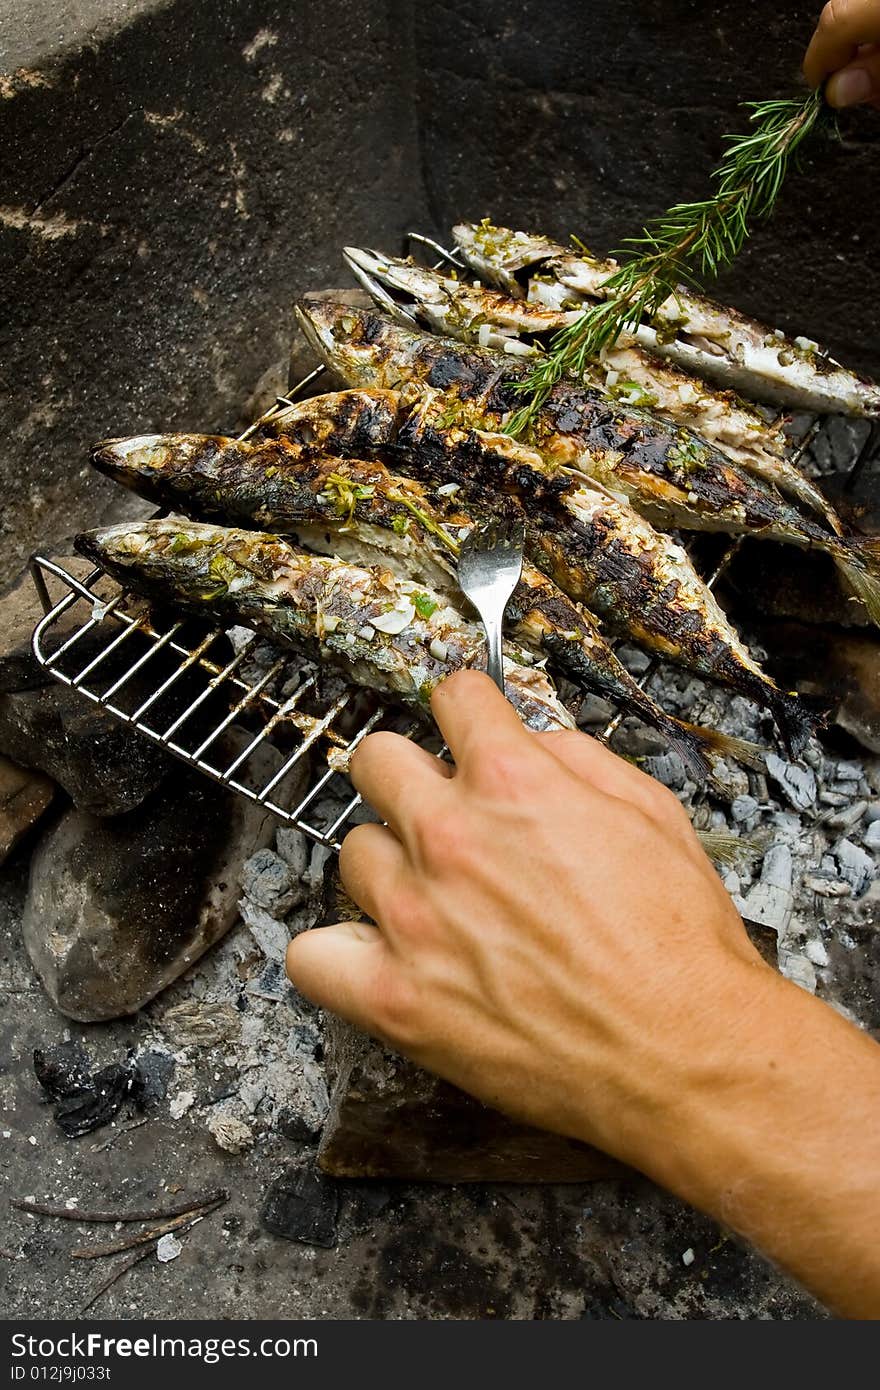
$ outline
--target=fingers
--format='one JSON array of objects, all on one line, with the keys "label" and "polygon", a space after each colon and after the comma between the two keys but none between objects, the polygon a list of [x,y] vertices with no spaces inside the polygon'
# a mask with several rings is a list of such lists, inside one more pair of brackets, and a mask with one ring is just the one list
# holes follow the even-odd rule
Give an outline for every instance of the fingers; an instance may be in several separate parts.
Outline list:
[{"label": "fingers", "polygon": [[813,87],[818,86],[828,74],[837,72],[851,63],[861,45],[880,42],[880,9],[875,0],[832,0],[823,9],[819,23],[808,48],[803,65],[806,78]]},{"label": "fingers", "polygon": [[357,826],[347,834],[340,849],[339,864],[340,877],[347,893],[360,908],[377,922],[382,922],[383,904],[394,891],[394,884],[399,882],[405,863],[405,850],[390,829],[373,824]]},{"label": "fingers", "polygon": [[378,928],[359,922],[349,922],[306,931],[292,940],[287,950],[286,967],[289,978],[305,997],[369,1032],[383,986],[383,978],[389,968],[390,954]]},{"label": "fingers", "polygon": [[602,792],[633,804],[656,820],[662,814],[667,801],[659,784],[598,741],[586,734],[574,731],[554,731],[537,735],[538,743],[577,776]]},{"label": "fingers", "polygon": [[368,735],[355,751],[350,763],[350,777],[356,789],[402,841],[406,839],[406,827],[415,809],[424,807],[453,774],[452,769],[438,758],[402,736],[387,731]]},{"label": "fingers", "polygon": [[880,98],[880,51],[873,51],[860,57],[842,69],[834,73],[827,84],[826,97],[830,105],[836,108],[840,108],[867,103],[876,103]]},{"label": "fingers", "polygon": [[486,674],[471,670],[463,670],[454,674],[436,688],[431,699],[432,712],[457,765],[463,767],[472,753],[484,746],[487,741],[521,740],[527,736],[515,711]]}]

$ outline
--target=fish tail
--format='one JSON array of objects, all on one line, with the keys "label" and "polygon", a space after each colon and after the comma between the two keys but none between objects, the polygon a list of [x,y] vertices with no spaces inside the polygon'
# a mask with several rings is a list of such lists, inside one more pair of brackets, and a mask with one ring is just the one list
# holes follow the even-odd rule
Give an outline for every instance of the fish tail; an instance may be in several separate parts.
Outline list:
[{"label": "fish tail", "polygon": [[664,721],[653,720],[654,725],[664,736],[672,750],[677,753],[687,771],[700,786],[712,779],[712,767],[704,742],[700,736],[701,731],[692,726],[682,723],[670,716]]},{"label": "fish tail", "polygon": [[697,836],[707,856],[720,868],[731,868],[745,861],[754,860],[761,852],[761,847],[756,841],[721,831],[702,830],[697,832]]},{"label": "fish tail", "polygon": [[765,685],[760,701],[768,706],[780,731],[787,750],[792,758],[799,756],[816,730],[823,722],[822,718],[808,709],[796,694],[777,689],[769,690]]},{"label": "fish tail", "polygon": [[831,554],[847,586],[864,606],[873,624],[880,627],[880,537],[864,537],[860,536],[843,539],[826,547]]},{"label": "fish tail", "polygon": [[710,758],[721,758],[730,759],[743,766],[759,771],[765,768],[766,751],[755,743],[700,726],[692,725],[682,721],[682,727],[690,733]]}]

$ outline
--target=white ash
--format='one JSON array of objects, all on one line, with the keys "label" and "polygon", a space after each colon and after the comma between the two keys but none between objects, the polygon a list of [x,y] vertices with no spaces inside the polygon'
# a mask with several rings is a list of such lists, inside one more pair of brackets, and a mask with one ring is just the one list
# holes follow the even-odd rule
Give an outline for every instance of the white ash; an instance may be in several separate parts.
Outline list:
[{"label": "white ash", "polygon": [[848,806],[844,806],[830,814],[824,819],[831,828],[848,830],[861,820],[867,809],[867,801],[860,800]]},{"label": "white ash", "polygon": [[767,772],[780,788],[789,804],[799,811],[804,811],[813,806],[816,800],[817,788],[815,773],[812,768],[789,762],[772,753],[766,757]]},{"label": "white ash", "polygon": [[880,820],[875,819],[868,824],[863,834],[863,845],[870,851],[880,851]]},{"label": "white ash", "polygon": [[851,887],[856,897],[864,889],[875,875],[877,867],[875,859],[856,844],[846,838],[837,843],[834,852],[840,875]]},{"label": "white ash", "polygon": [[308,891],[300,876],[295,876],[286,860],[274,851],[267,848],[256,852],[245,864],[241,885],[245,898],[255,905],[268,911],[277,918],[285,916],[291,909],[301,904],[307,895]]},{"label": "white ash", "polygon": [[171,1262],[181,1254],[183,1247],[181,1242],[170,1232],[161,1237],[157,1243],[156,1250],[157,1259],[161,1263]]},{"label": "white ash", "polygon": [[241,898],[240,907],[243,919],[264,956],[270,961],[283,962],[291,935],[286,925],[263,908],[254,904],[248,898]]},{"label": "white ash", "polygon": [[206,1123],[206,1127],[220,1148],[232,1154],[240,1154],[253,1145],[255,1137],[250,1126],[237,1116],[231,1106],[217,1106],[209,1113]]}]

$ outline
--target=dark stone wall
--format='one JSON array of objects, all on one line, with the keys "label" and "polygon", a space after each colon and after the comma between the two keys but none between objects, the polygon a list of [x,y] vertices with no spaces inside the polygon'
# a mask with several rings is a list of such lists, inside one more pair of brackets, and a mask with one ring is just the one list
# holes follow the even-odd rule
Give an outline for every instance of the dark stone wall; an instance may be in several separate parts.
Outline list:
[{"label": "dark stone wall", "polygon": [[269,0],[178,0],[54,66],[10,80],[15,94],[0,102],[0,577],[15,571],[32,550],[106,515],[119,492],[86,469],[86,447],[106,435],[172,428],[210,429],[233,426],[261,373],[285,357],[291,330],[290,300],[300,289],[341,279],[339,246],[352,238],[398,242],[407,224],[424,224],[414,98],[411,85],[409,6],[322,0],[320,5]]},{"label": "dark stone wall", "polygon": [[[736,102],[795,91],[801,55],[818,7],[790,0],[732,5],[706,0],[452,0],[411,5],[404,0],[167,0],[157,10],[49,65],[0,81],[0,533],[0,580],[14,572],[31,552],[120,506],[111,485],[85,469],[88,443],[112,433],[233,426],[258,377],[285,354],[294,292],[340,280],[339,246],[350,239],[396,248],[406,227],[422,224],[445,236],[453,219],[485,215],[611,248],[672,199],[703,195],[724,134],[743,125]],[[880,200],[880,115],[848,116],[842,144],[812,149],[772,225],[761,230],[724,288],[736,302],[772,321],[825,340],[845,360],[880,373],[876,215]]]},{"label": "dark stone wall", "polygon": [[[597,249],[610,250],[673,201],[704,197],[722,149],[721,136],[745,128],[738,102],[796,95],[803,53],[822,5],[801,0],[571,0],[449,0],[445,5],[419,5],[416,33],[428,202],[437,225],[489,215],[497,222],[547,231],[564,239],[572,231]],[[848,113],[842,121],[843,141],[808,146],[801,170],[787,187],[777,216],[761,230],[718,290],[743,308],[781,326],[818,337],[848,362],[880,374],[880,233],[880,113]]]}]

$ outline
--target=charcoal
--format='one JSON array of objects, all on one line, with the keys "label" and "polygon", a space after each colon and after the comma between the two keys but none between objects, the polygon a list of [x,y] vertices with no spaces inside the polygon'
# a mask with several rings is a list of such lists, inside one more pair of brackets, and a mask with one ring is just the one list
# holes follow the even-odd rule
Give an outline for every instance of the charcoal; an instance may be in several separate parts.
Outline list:
[{"label": "charcoal", "polygon": [[46,1050],[35,1049],[33,1053],[34,1069],[39,1083],[52,1101],[77,1093],[87,1084],[90,1074],[89,1059],[84,1049],[75,1041],[68,1041]]},{"label": "charcoal", "polygon": [[136,1060],[131,1056],[122,1064],[112,1063],[94,1072],[90,1070],[86,1053],[75,1045],[64,1044],[52,1049],[34,1051],[34,1070],[40,1084],[55,1105],[53,1113],[56,1122],[68,1138],[80,1137],[110,1122],[128,1097],[142,1103],[144,1098],[143,1076]]},{"label": "charcoal", "polygon": [[277,1178],[268,1191],[261,1215],[262,1225],[271,1233],[302,1244],[331,1248],[336,1245],[339,1198],[337,1185],[312,1167],[302,1169],[290,1168]]}]

